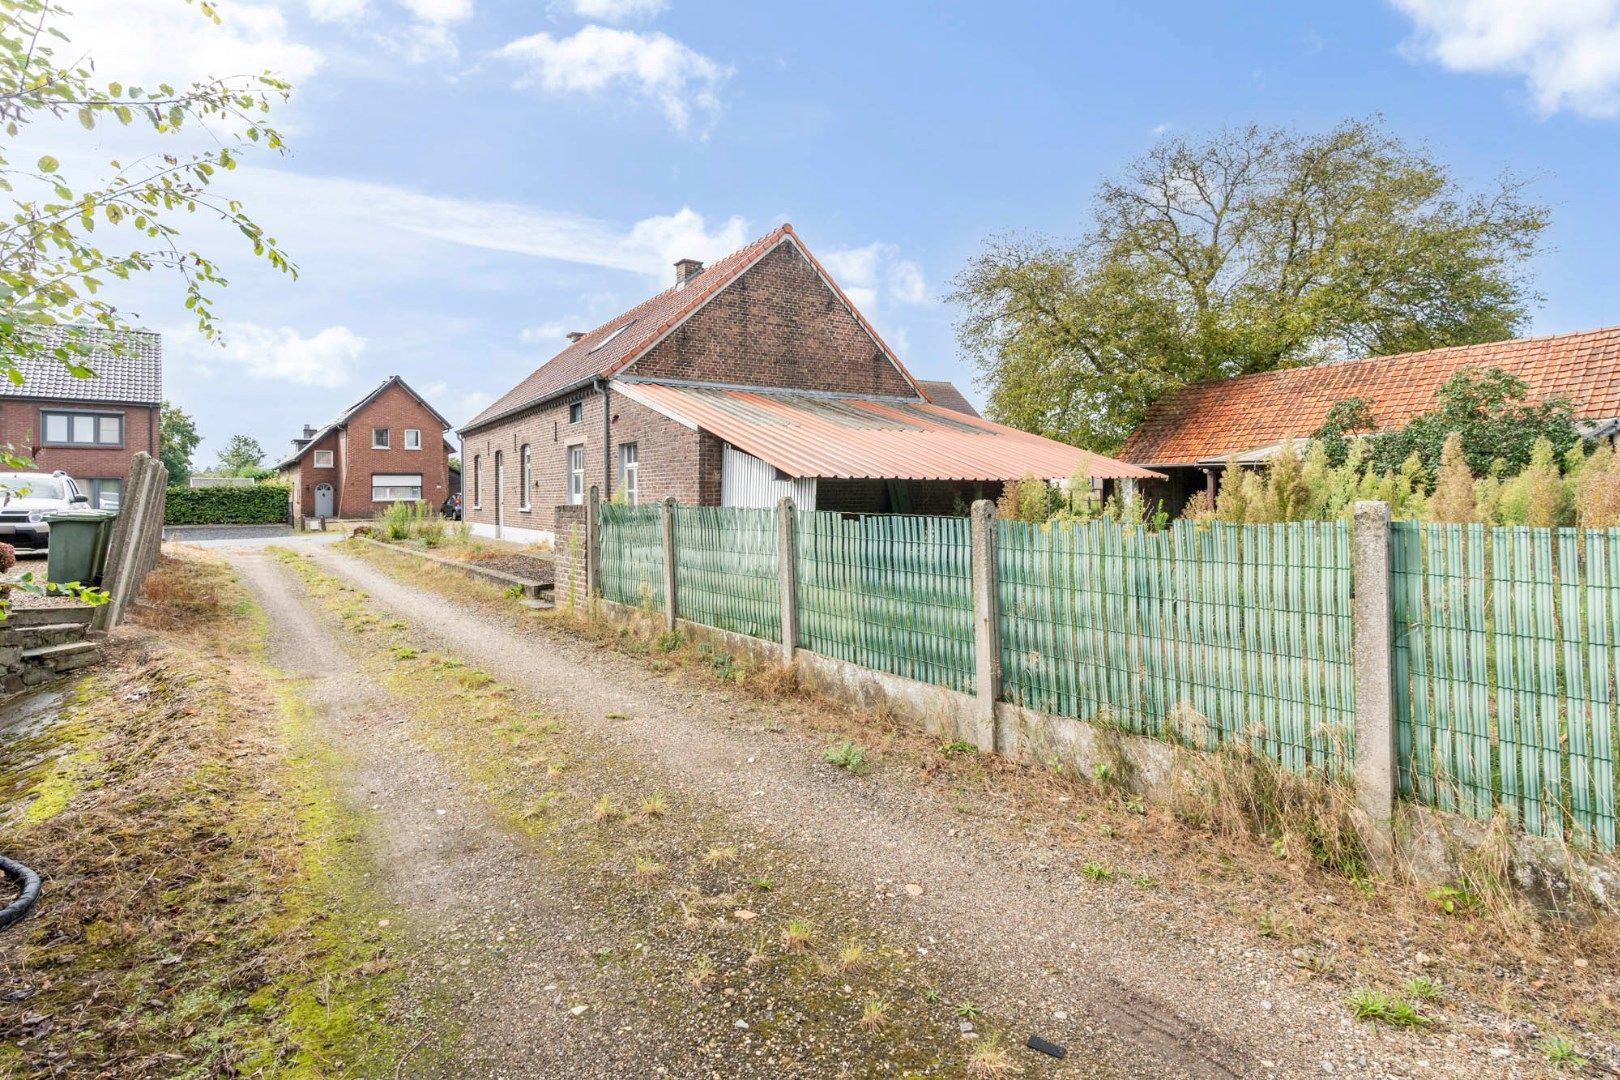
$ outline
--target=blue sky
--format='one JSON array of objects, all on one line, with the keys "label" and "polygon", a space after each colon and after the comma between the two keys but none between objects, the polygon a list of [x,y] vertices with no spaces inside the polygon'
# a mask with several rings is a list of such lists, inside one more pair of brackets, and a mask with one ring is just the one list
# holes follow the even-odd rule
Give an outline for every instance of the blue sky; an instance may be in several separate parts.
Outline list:
[{"label": "blue sky", "polygon": [[[79,13],[75,31],[107,76],[151,81],[276,68],[300,87],[281,117],[294,151],[282,160],[261,155],[230,181],[303,267],[296,283],[256,267],[230,238],[199,227],[192,239],[224,255],[234,281],[218,302],[230,345],[216,350],[187,331],[173,283],[145,282],[124,296],[146,325],[166,331],[168,395],[195,415],[206,438],[199,465],[242,431],[279,455],[302,422],[322,423],[387,375],[400,373],[459,424],[560,348],[565,330],[590,328],[667,284],[678,256],[710,259],[789,219],[918,376],[953,379],[978,399],[953,337],[948,281],[989,235],[1006,230],[1068,235],[1082,227],[1094,186],[1168,131],[1191,134],[1248,122],[1316,129],[1375,112],[1475,185],[1511,169],[1554,211],[1533,331],[1558,332],[1620,322],[1613,257],[1620,244],[1620,0],[1534,5],[1501,0],[1403,0],[1325,5],[1238,3],[700,3],[695,0],[222,0],[216,29],[179,0],[66,0]],[[89,148],[109,157],[123,136]]]}]

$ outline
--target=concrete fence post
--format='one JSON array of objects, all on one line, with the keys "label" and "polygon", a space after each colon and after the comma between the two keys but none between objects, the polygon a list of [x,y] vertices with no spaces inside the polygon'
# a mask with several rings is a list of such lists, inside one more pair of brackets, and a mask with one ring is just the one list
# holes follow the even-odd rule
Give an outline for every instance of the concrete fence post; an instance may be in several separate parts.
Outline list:
[{"label": "concrete fence post", "polygon": [[586,542],[585,561],[587,592],[587,599],[594,599],[601,594],[600,506],[600,489],[593,485],[589,490],[585,506],[585,538]]},{"label": "concrete fence post", "polygon": [[1381,501],[1359,501],[1354,504],[1353,565],[1353,597],[1354,673],[1356,712],[1354,772],[1357,806],[1361,813],[1370,855],[1385,873],[1393,869],[1393,815],[1397,778],[1396,740],[1392,688],[1392,614],[1390,568],[1390,509]]},{"label": "concrete fence post", "polygon": [[994,751],[999,749],[995,710],[1001,689],[1001,653],[999,633],[999,605],[995,550],[996,522],[996,505],[988,500],[978,500],[972,505],[970,520],[972,591],[975,656],[975,699],[972,740],[981,750]]},{"label": "concrete fence post", "polygon": [[663,585],[665,601],[665,621],[666,631],[674,631],[677,619],[677,558],[675,526],[676,522],[676,500],[672,497],[666,497],[661,504],[661,527],[663,558]]},{"label": "concrete fence post", "polygon": [[779,584],[781,615],[781,647],[784,662],[791,664],[794,660],[799,634],[799,614],[797,596],[797,544],[795,507],[792,498],[784,496],[777,502],[777,547],[779,563]]}]

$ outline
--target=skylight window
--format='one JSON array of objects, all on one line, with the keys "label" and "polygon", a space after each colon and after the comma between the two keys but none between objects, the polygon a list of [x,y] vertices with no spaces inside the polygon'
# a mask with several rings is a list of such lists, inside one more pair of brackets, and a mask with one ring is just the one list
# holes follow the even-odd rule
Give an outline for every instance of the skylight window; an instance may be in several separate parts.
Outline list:
[{"label": "skylight window", "polygon": [[634,323],[634,319],[617,328],[599,342],[591,347],[588,351],[593,353],[603,348],[613,341]]}]

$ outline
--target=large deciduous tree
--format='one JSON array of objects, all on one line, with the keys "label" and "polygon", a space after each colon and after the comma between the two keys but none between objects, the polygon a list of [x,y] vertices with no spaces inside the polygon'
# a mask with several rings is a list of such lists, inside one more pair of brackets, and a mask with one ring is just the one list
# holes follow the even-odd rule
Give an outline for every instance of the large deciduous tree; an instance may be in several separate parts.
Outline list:
[{"label": "large deciduous tree", "polygon": [[1480,194],[1465,193],[1445,167],[1372,121],[1348,121],[1320,135],[1248,127],[1197,140],[1169,137],[1097,191],[1090,229],[1073,241],[1008,236],[992,240],[955,280],[952,299],[962,307],[957,337],[978,367],[995,419],[1100,450],[1116,448],[1154,399],[1189,381],[1265,371],[1332,359],[1503,339],[1520,330],[1534,301],[1527,263],[1549,218],[1516,180],[1502,179]]},{"label": "large deciduous tree", "polygon": [[220,455],[219,470],[232,475],[245,474],[261,467],[266,452],[254,437],[237,433],[230,438]]},{"label": "large deciduous tree", "polygon": [[[290,86],[270,73],[220,76],[183,86],[142,87],[100,80],[95,59],[74,48],[62,28],[68,10],[48,0],[0,0],[0,121],[7,139],[0,147],[0,188],[12,202],[12,213],[0,223],[0,373],[20,382],[19,358],[50,356],[85,376],[92,335],[38,335],[37,327],[75,320],[109,330],[127,329],[123,311],[100,292],[109,280],[167,271],[182,280],[186,306],[207,338],[218,335],[211,297],[226,281],[216,259],[184,245],[178,224],[190,215],[205,215],[240,231],[256,254],[281,271],[296,272],[288,257],[238,201],[217,189],[218,176],[235,168],[242,149],[256,145],[282,152],[282,136],[265,121],[272,105],[288,97]],[[69,141],[106,123],[148,130],[153,146],[128,161],[113,160],[101,176],[68,163],[84,160]],[[44,144],[27,152],[28,162],[14,160],[18,140]],[[207,0],[197,0],[198,18],[219,19]],[[200,128],[204,138],[159,145]]]},{"label": "large deciduous tree", "polygon": [[160,412],[159,459],[167,469],[170,482],[183,485],[192,473],[192,456],[202,439],[193,417],[168,401],[163,401]]}]

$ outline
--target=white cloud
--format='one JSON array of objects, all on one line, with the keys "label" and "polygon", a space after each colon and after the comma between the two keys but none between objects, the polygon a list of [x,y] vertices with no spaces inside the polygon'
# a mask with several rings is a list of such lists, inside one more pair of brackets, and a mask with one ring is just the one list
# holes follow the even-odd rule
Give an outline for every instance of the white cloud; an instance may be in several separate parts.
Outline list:
[{"label": "white cloud", "polygon": [[433,260],[443,258],[443,245],[500,252],[644,274],[666,285],[672,278],[672,263],[687,256],[709,262],[744,245],[750,239],[747,221],[736,215],[711,224],[691,207],[626,225],[518,204],[430,195],[389,185],[246,167],[234,174],[240,193],[262,221],[272,222],[282,243],[311,260],[326,256],[363,258],[376,267],[377,282],[398,274],[427,278],[442,272]]},{"label": "white cloud", "polygon": [[58,59],[66,61],[85,53],[95,60],[99,78],[152,88],[161,82],[179,85],[214,76],[253,75],[267,69],[297,85],[319,70],[323,59],[319,50],[293,38],[281,9],[274,4],[220,0],[215,6],[222,22],[216,25],[193,5],[162,0],[78,0],[61,26],[72,40],[56,43]]},{"label": "white cloud", "polygon": [[366,348],[366,339],[341,325],[328,327],[306,338],[289,326],[274,327],[248,322],[236,322],[224,324],[225,347],[217,348],[203,343],[193,334],[182,347],[181,367],[200,376],[241,373],[251,378],[305,387],[336,388],[348,385],[353,379],[354,365]]},{"label": "white cloud", "polygon": [[560,322],[548,322],[523,328],[518,336],[523,344],[550,344],[560,349],[566,340],[566,336],[571,328]]},{"label": "white cloud", "polygon": [[1409,54],[1438,63],[1453,71],[1522,75],[1536,108],[1545,115],[1564,109],[1595,117],[1611,117],[1620,112],[1620,0],[1392,0],[1393,4],[1413,20],[1415,33],[1405,46]]},{"label": "white cloud", "polygon": [[731,75],[731,70],[663,33],[643,33],[591,25],[564,39],[542,32],[512,41],[497,51],[495,55],[526,67],[526,73],[514,83],[519,88],[537,86],[549,92],[599,94],[612,90],[637,95],[658,105],[677,131],[687,132],[696,113],[712,118],[720,108],[718,88]]},{"label": "white cloud", "polygon": [[358,20],[370,12],[369,0],[307,0],[307,8],[311,17],[319,22],[346,22]]},{"label": "white cloud", "polygon": [[571,6],[574,13],[583,17],[614,23],[650,18],[659,14],[667,8],[667,0],[572,0]]},{"label": "white cloud", "polygon": [[464,21],[472,16],[474,9],[473,0],[403,0],[404,5],[416,18],[425,23],[433,25],[447,25]]},{"label": "white cloud", "polygon": [[928,301],[927,288],[921,269],[915,262],[901,257],[898,245],[877,242],[861,247],[831,251],[819,256],[820,260],[857,307],[864,310],[875,305],[880,299],[901,304],[922,304]]},{"label": "white cloud", "polygon": [[[494,396],[486,392],[461,390],[456,389],[446,382],[436,381],[422,385],[421,391],[425,399],[455,424],[459,425],[469,420],[494,400]],[[457,436],[451,432],[450,439],[454,445],[457,441]]]}]

